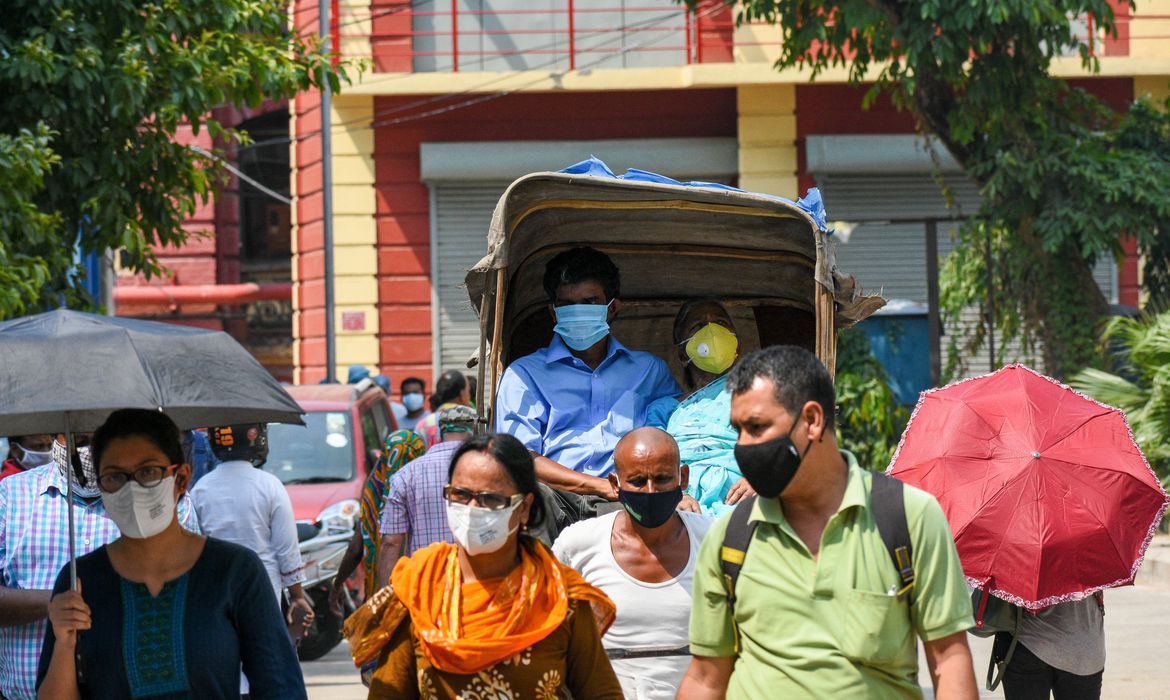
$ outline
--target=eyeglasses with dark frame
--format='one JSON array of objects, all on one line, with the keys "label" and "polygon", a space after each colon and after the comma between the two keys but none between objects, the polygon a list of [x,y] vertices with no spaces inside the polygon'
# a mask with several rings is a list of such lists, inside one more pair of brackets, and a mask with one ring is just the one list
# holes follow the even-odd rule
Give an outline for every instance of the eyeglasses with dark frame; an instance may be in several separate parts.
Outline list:
[{"label": "eyeglasses with dark frame", "polygon": [[120,471],[111,471],[98,477],[99,488],[106,493],[115,493],[128,483],[130,479],[147,488],[157,487],[170,472],[176,469],[180,466],[176,464],[164,467],[160,466],[148,466],[140,468],[131,473]]},{"label": "eyeglasses with dark frame", "polygon": [[517,505],[523,498],[523,494],[506,495],[492,492],[475,492],[448,484],[444,487],[443,494],[445,499],[453,503],[468,505],[474,500],[480,507],[490,510],[500,510]]}]

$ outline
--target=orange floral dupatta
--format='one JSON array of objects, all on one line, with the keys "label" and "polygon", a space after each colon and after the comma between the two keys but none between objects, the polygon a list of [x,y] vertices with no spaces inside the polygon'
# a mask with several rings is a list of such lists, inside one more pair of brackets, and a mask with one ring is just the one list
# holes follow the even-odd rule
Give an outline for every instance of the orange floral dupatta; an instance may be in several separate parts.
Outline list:
[{"label": "orange floral dupatta", "polygon": [[359,665],[375,658],[408,612],[420,649],[433,666],[444,672],[473,675],[515,655],[549,636],[567,617],[571,600],[589,601],[603,634],[615,617],[615,606],[604,593],[587,582],[574,570],[560,563],[543,544],[524,536],[520,540],[521,564],[504,578],[488,582],[463,583],[455,545],[436,543],[397,563],[391,578],[393,601],[377,594],[370,602],[379,607],[376,630],[369,624],[346,626],[348,634],[360,626],[369,631],[356,640],[350,634],[355,662]]}]

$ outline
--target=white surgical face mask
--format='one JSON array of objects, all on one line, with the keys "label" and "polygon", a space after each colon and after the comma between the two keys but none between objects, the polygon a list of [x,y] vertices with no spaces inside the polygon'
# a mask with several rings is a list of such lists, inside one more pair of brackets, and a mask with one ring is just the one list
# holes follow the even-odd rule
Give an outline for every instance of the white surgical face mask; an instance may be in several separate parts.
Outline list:
[{"label": "white surgical face mask", "polygon": [[30,450],[21,446],[21,457],[19,461],[24,468],[30,469],[42,466],[53,462],[53,455],[52,451],[38,451]]},{"label": "white surgical face mask", "polygon": [[153,487],[145,487],[131,479],[120,489],[113,493],[101,492],[102,501],[110,518],[117,526],[123,536],[138,539],[148,538],[163,532],[175,517],[176,501],[174,485],[175,478],[172,474]]},{"label": "white surgical face mask", "polygon": [[509,528],[509,522],[512,514],[521,503],[498,510],[493,510],[447,501],[447,513],[449,526],[457,543],[470,555],[475,555],[499,551],[518,528]]}]

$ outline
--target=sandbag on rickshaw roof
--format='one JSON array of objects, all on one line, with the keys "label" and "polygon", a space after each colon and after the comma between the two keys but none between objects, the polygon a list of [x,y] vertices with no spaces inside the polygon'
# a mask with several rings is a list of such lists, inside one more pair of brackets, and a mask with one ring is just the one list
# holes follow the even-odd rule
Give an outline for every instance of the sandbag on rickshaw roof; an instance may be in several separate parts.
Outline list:
[{"label": "sandbag on rickshaw roof", "polygon": [[465,277],[470,299],[481,320],[480,366],[492,371],[492,390],[503,366],[551,341],[553,324],[542,280],[546,264],[557,253],[585,244],[608,254],[620,269],[622,310],[613,325],[615,335],[629,347],[648,350],[672,362],[672,323],[681,303],[700,296],[721,299],[733,313],[743,349],[783,343],[802,345],[813,351],[832,369],[835,357],[835,330],[860,321],[885,303],[880,297],[863,295],[855,279],[836,270],[819,192],[813,189],[798,202],[712,183],[684,183],[636,169],[617,177],[600,161],[593,158],[558,172],[531,173],[513,182],[497,202],[488,233],[488,253]]}]

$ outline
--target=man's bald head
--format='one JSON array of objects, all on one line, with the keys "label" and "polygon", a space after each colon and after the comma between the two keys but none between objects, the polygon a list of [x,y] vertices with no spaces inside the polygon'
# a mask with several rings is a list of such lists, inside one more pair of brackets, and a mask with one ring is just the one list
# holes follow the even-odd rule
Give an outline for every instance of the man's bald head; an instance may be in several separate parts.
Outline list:
[{"label": "man's bald head", "polygon": [[678,446],[673,437],[661,429],[652,427],[642,427],[627,433],[617,444],[614,451],[615,472],[623,487],[634,482],[642,481],[641,477],[646,477],[653,481],[655,476],[663,476],[668,475],[677,478],[679,474],[680,459]]}]

